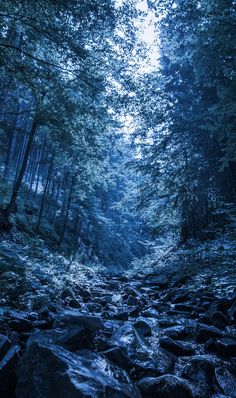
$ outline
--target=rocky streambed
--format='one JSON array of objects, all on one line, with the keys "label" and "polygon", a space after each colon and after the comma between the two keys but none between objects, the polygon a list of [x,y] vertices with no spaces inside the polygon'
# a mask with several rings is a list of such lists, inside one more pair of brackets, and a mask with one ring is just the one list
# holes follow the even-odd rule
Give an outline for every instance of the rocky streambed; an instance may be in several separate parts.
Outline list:
[{"label": "rocky streambed", "polygon": [[213,398],[236,397],[236,297],[232,278],[223,277],[221,282],[215,278],[214,289],[209,287],[214,281],[214,275],[185,277],[176,274],[169,275],[162,273],[132,277],[104,275],[97,280],[93,276],[84,286],[72,284],[63,289],[55,300],[36,309],[18,309],[16,296],[14,302],[15,309],[3,304],[0,315],[0,397],[35,398],[126,398],[202,398],[209,397]]}]

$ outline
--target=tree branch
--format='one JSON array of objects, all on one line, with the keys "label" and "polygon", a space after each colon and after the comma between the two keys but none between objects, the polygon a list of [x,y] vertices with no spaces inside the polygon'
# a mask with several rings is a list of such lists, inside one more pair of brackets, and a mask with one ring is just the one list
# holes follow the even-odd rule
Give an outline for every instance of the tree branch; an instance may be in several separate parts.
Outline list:
[{"label": "tree branch", "polygon": [[96,89],[98,88],[92,84],[85,79],[80,76],[72,69],[68,69],[64,67],[57,64],[52,63],[45,60],[37,57],[23,50],[16,46],[8,44],[0,43],[0,46],[4,47],[8,49],[13,49],[34,60],[43,64],[62,70],[67,73],[72,73],[74,76],[93,88]]}]

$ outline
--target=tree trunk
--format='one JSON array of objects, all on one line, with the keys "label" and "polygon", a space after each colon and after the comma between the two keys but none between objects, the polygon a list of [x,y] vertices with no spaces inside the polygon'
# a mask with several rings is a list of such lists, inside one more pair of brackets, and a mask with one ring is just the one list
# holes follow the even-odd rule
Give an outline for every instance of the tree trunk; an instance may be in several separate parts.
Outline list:
[{"label": "tree trunk", "polygon": [[73,194],[73,190],[74,186],[75,186],[77,173],[72,177],[72,179],[69,192],[68,198],[65,215],[64,221],[60,236],[58,243],[58,246],[60,246],[63,240],[67,224],[68,220],[70,207],[72,199]]},{"label": "tree trunk", "polygon": [[28,138],[28,139],[25,150],[24,155],[20,169],[16,179],[13,186],[13,189],[10,201],[6,208],[5,208],[4,212],[7,218],[7,220],[9,216],[14,209],[15,207],[18,195],[27,165],[28,160],[34,138],[38,124],[38,122],[36,118],[35,118],[30,132]]},{"label": "tree trunk", "polygon": [[42,197],[40,209],[36,231],[39,232],[39,229],[42,216],[44,206],[47,192],[49,185],[50,178],[52,170],[54,157],[55,155],[55,148],[52,154],[48,170],[45,187],[44,188],[43,196]]}]

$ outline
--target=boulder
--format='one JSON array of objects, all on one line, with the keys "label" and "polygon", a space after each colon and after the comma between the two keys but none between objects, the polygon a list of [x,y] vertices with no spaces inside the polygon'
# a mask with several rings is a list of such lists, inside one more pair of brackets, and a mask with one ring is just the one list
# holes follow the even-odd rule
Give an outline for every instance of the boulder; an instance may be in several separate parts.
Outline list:
[{"label": "boulder", "polygon": [[146,336],[151,336],[152,332],[151,328],[147,322],[142,320],[137,320],[133,325],[133,326],[141,335],[145,337]]},{"label": "boulder", "polygon": [[51,345],[44,345],[39,342],[34,342],[28,346],[19,364],[17,372],[18,380],[17,378],[16,398],[47,398],[63,398],[67,397],[74,398],[89,398],[87,397],[101,398],[105,396],[108,398],[141,398],[137,389],[130,380],[126,372],[119,369],[109,363],[109,361],[100,355],[87,350],[79,351],[76,355],[69,352],[60,347]]},{"label": "boulder", "polygon": [[225,337],[216,341],[212,340],[205,345],[205,347],[206,351],[211,352],[226,358],[235,357],[236,357],[236,338]]},{"label": "boulder", "polygon": [[213,326],[210,326],[203,324],[198,323],[196,327],[195,335],[197,343],[204,343],[211,339],[212,338],[218,338],[223,337],[223,335],[222,331],[217,328]]},{"label": "boulder", "polygon": [[129,314],[129,312],[127,311],[119,311],[113,314],[113,319],[124,321],[128,320]]},{"label": "boulder", "polygon": [[215,375],[218,386],[221,389],[222,393],[231,398],[235,398],[236,396],[236,375],[235,366],[233,366],[228,363],[224,362],[221,366],[217,366],[215,370]]},{"label": "boulder", "polygon": [[205,355],[197,355],[197,356],[190,358],[187,364],[183,368],[181,376],[199,385],[204,386],[206,390],[211,389],[212,389],[215,383],[215,367],[214,363],[212,359]]},{"label": "boulder", "polygon": [[4,357],[10,347],[10,342],[8,338],[4,335],[0,334],[0,360]]},{"label": "boulder", "polygon": [[162,331],[164,335],[173,339],[182,339],[186,337],[187,337],[187,331],[185,327],[181,325],[175,325],[177,326],[168,327]]},{"label": "boulder", "polygon": [[139,299],[136,297],[132,295],[129,295],[127,299],[127,305],[132,306],[137,305],[139,303]]},{"label": "boulder", "polygon": [[190,343],[185,343],[185,344],[178,342],[175,341],[168,337],[162,337],[164,338],[160,338],[159,342],[161,347],[174,354],[174,355],[181,356],[190,356],[194,354],[195,353],[195,349],[193,347]]},{"label": "boulder", "polygon": [[111,361],[123,369],[127,370],[131,369],[132,365],[132,363],[129,359],[125,350],[124,347],[114,347],[110,349],[102,352],[101,354],[106,357],[109,361]]},{"label": "boulder", "polygon": [[177,360],[176,356],[169,352],[164,349],[160,348],[159,348],[157,353],[155,353],[155,357],[156,359],[154,365],[155,363],[155,369],[159,372],[159,376],[170,373],[173,371]]},{"label": "boulder", "polygon": [[213,325],[221,329],[223,329],[227,326],[228,322],[228,320],[226,316],[221,312],[219,311],[215,311],[213,312],[209,311],[198,321],[203,322],[210,325]]},{"label": "boulder", "polygon": [[95,332],[105,327],[100,317],[96,316],[82,314],[81,312],[74,310],[65,310],[65,311],[59,314],[57,319],[57,323],[67,325],[65,326],[71,325],[82,326],[86,328],[91,332]]},{"label": "boulder", "polygon": [[153,275],[147,276],[146,280],[145,278],[145,283],[146,285],[157,286],[163,289],[167,288],[169,283],[169,281],[166,275],[164,274],[160,275]]},{"label": "boulder", "polygon": [[228,311],[228,313],[232,321],[236,321],[236,297],[232,302],[232,303]]},{"label": "boulder", "polygon": [[51,344],[60,346],[71,352],[78,351],[76,350],[87,348],[91,348],[92,344],[92,337],[91,333],[86,327],[81,325],[77,326],[77,325],[61,328],[55,328],[51,330],[38,330],[31,334],[28,343],[28,345],[34,342],[40,342],[40,344]]},{"label": "boulder", "polygon": [[10,397],[13,392],[15,388],[16,376],[16,366],[19,359],[19,355],[20,347],[18,346],[13,346],[9,348],[9,349],[1,360],[0,363],[0,396],[5,397]]},{"label": "boulder", "polygon": [[144,311],[143,311],[141,315],[144,317],[150,318],[154,318],[158,319],[159,317],[159,312],[155,309],[151,307],[149,308]]},{"label": "boulder", "polygon": [[8,324],[11,329],[20,333],[23,332],[29,332],[32,328],[33,327],[31,322],[27,319],[23,318],[18,318],[16,319],[12,319]]},{"label": "boulder", "polygon": [[154,378],[148,377],[141,379],[137,384],[139,388],[143,398],[191,398],[200,397],[199,395],[195,394],[194,390],[191,385],[187,381],[176,376],[167,374],[167,375],[162,376]]}]

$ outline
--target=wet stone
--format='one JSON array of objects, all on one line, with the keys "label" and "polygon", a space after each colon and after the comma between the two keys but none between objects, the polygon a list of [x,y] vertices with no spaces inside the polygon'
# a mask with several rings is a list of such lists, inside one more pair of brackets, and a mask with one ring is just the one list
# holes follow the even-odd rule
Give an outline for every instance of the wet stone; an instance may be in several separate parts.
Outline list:
[{"label": "wet stone", "polygon": [[222,331],[217,328],[213,326],[209,326],[204,324],[201,324],[199,323],[196,328],[196,341],[199,343],[204,343],[211,339],[212,338],[216,338],[223,337],[223,335]]},{"label": "wet stone", "polygon": [[150,325],[146,322],[142,320],[137,320],[133,325],[134,328],[143,336],[151,336],[152,332]]},{"label": "wet stone", "polygon": [[169,351],[175,355],[180,356],[190,356],[194,354],[195,352],[195,350],[192,344],[188,343],[182,344],[184,343],[177,342],[168,337],[162,337],[164,338],[160,338],[159,343],[160,341],[160,346],[168,351]]},{"label": "wet stone", "polygon": [[164,329],[163,332],[164,335],[173,339],[183,339],[187,337],[187,331],[185,327],[180,325],[175,326],[169,327]]},{"label": "wet stone", "polygon": [[137,384],[141,392],[143,398],[185,398],[191,398],[196,397],[192,388],[190,384],[185,380],[180,378],[173,375],[166,375],[155,378],[147,377],[140,380]]},{"label": "wet stone", "polygon": [[0,334],[0,360],[2,359],[8,350],[10,346],[10,342],[7,336]]},{"label": "wet stone", "polygon": [[236,357],[236,338],[225,337],[216,341],[214,340],[211,341],[207,344],[205,346],[206,351],[211,352],[226,358]]},{"label": "wet stone", "polygon": [[68,397],[72,398],[95,397],[104,397],[111,398],[115,397],[120,398],[141,398],[137,389],[132,383],[127,373],[111,364],[102,356],[87,350],[80,351],[75,354],[69,352],[58,346],[44,345],[40,343],[34,342],[26,350],[19,364],[17,372],[17,379],[16,396],[22,398],[30,398],[28,397],[40,398],[44,397],[51,398],[63,398]]}]

